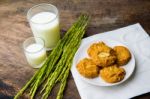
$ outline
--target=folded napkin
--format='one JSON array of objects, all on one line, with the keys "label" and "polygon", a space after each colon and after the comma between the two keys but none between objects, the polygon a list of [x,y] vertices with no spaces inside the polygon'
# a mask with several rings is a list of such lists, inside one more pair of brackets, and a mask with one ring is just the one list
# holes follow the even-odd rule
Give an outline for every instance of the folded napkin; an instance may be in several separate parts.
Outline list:
[{"label": "folded napkin", "polygon": [[83,39],[81,44],[83,44],[87,41],[95,39],[105,39],[109,40],[110,39],[118,41],[128,46],[129,48],[133,53],[135,57],[136,63],[136,68],[133,74],[128,80],[123,83],[116,86],[102,87],[89,84],[81,79],[79,73],[73,67],[71,70],[76,85],[78,90],[81,97],[81,99],[128,99],[133,97],[139,95],[149,92],[150,92],[150,38],[148,35],[141,26],[140,24],[135,24],[126,27],[111,31],[94,35]]}]

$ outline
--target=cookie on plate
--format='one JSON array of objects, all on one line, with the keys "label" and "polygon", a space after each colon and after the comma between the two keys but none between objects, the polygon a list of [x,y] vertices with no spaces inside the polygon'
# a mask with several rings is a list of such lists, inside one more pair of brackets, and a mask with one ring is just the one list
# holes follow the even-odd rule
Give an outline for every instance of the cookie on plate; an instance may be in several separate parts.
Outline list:
[{"label": "cookie on plate", "polygon": [[125,70],[122,68],[116,66],[118,65],[111,65],[113,66],[106,67],[101,70],[100,71],[100,77],[105,81],[109,83],[115,83],[120,81],[124,79],[125,75]]},{"label": "cookie on plate", "polygon": [[131,58],[131,53],[130,52],[126,47],[122,46],[116,46],[113,48],[116,53],[117,57],[117,61],[116,61],[119,66],[121,66],[127,64]]},{"label": "cookie on plate", "polygon": [[83,76],[87,78],[93,78],[98,76],[99,74],[99,68],[91,59],[85,58],[81,60],[80,61],[77,65],[77,67],[76,67],[79,73]]},{"label": "cookie on plate", "polygon": [[104,67],[114,64],[116,60],[116,55],[114,50],[108,46],[103,42],[97,42],[99,43],[95,43],[93,44],[89,47],[87,52],[88,54],[92,59],[95,63],[97,65],[101,67]]}]

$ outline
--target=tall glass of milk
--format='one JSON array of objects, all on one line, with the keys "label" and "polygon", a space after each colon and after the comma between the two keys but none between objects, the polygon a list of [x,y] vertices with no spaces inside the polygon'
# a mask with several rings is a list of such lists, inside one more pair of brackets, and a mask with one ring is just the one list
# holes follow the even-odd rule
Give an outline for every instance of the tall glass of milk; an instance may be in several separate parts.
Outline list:
[{"label": "tall glass of milk", "polygon": [[44,40],[38,37],[31,37],[27,39],[23,42],[23,44],[24,52],[27,60],[30,65],[34,68],[40,68],[42,66],[46,59],[47,55],[46,56],[46,51],[44,45]]},{"label": "tall glass of milk", "polygon": [[57,9],[54,5],[48,4],[40,4],[38,5],[37,5],[31,8],[30,9],[27,14],[27,17],[31,27],[34,37],[39,37],[43,39],[44,39],[45,43],[45,46],[46,50],[50,50],[55,47],[55,46],[59,40],[60,39],[60,35],[59,20],[59,14]]}]

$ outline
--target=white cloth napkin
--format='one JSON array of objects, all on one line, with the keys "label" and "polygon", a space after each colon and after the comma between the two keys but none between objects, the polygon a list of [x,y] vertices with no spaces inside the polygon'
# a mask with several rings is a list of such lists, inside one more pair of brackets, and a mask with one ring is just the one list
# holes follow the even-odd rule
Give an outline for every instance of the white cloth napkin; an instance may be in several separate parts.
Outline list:
[{"label": "white cloth napkin", "polygon": [[81,97],[81,99],[128,99],[135,96],[140,95],[145,93],[150,92],[150,38],[148,35],[141,26],[139,23],[132,25],[126,27],[111,31],[94,35],[83,39],[82,42],[83,43],[84,43],[89,40],[96,38],[109,39],[107,40],[112,39],[121,42],[128,46],[135,56],[136,62],[136,67],[135,71],[131,77],[128,80],[121,84],[116,86],[106,87],[95,86],[87,83],[80,78],[78,73],[72,68],[71,71],[76,84],[78,90]]}]

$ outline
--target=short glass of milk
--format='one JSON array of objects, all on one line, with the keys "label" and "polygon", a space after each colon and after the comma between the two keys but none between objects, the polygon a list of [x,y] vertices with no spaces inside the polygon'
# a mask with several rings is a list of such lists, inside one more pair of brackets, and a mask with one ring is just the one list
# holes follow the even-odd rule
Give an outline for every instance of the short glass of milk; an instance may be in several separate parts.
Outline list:
[{"label": "short glass of milk", "polygon": [[38,37],[42,38],[45,42],[45,46],[46,50],[50,50],[55,47],[60,38],[60,34],[59,21],[59,13],[57,9],[54,5],[48,4],[44,4],[46,3],[42,4],[36,5],[29,9],[28,14],[27,12],[27,17],[30,24],[30,26],[32,30],[34,37]]},{"label": "short glass of milk", "polygon": [[23,43],[24,52],[27,60],[30,65],[34,68],[39,68],[43,65],[46,60],[47,57],[46,52],[44,45],[44,40],[42,38],[36,37],[29,37],[31,38],[27,38]]}]

